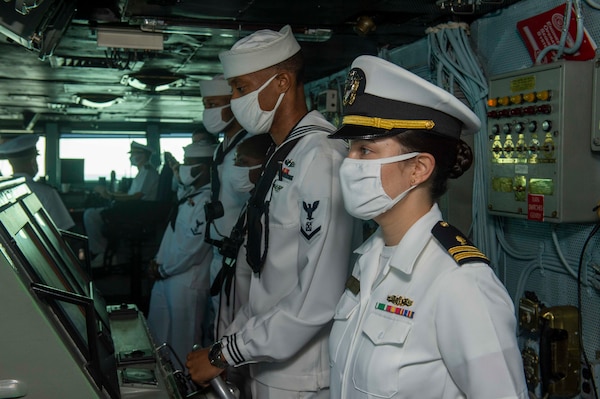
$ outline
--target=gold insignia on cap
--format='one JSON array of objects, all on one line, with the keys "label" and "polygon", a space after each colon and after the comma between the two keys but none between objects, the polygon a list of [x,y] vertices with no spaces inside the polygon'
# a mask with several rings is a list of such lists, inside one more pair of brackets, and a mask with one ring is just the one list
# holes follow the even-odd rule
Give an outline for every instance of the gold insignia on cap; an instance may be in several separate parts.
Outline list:
[{"label": "gold insignia on cap", "polygon": [[401,296],[393,295],[388,295],[387,297],[387,301],[394,304],[398,306],[412,306],[413,302],[410,298]]},{"label": "gold insignia on cap", "polygon": [[374,117],[369,117],[354,115],[348,115],[343,118],[343,124],[350,125],[355,125],[379,128],[387,130],[398,128],[411,129],[430,130],[435,127],[435,122],[431,120],[408,120],[386,119]]},{"label": "gold insignia on cap", "polygon": [[360,81],[362,78],[359,73],[355,70],[351,70],[348,74],[344,90],[343,105],[346,106],[351,105],[355,102],[357,92],[359,87]]}]

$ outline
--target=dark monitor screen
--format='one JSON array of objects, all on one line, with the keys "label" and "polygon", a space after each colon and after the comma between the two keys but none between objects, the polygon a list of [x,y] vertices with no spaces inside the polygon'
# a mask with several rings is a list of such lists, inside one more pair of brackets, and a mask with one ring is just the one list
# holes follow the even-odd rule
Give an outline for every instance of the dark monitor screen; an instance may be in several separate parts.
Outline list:
[{"label": "dark monitor screen", "polygon": [[69,270],[48,242],[38,224],[49,226],[44,211],[37,211],[38,217],[31,217],[26,211],[21,202],[17,202],[0,212],[0,229],[5,242],[13,249],[15,258],[22,267],[34,287],[38,287],[34,291],[49,303],[62,325],[78,348],[80,352],[89,362],[87,366],[98,385],[102,385],[110,394],[111,398],[115,399],[120,397],[114,353],[114,348],[110,335],[110,329],[105,304],[95,289],[85,282],[85,276],[76,274]]},{"label": "dark monitor screen", "polygon": [[47,241],[48,245],[56,256],[56,260],[60,263],[65,274],[68,274],[78,287],[83,295],[89,295],[89,286],[90,278],[88,273],[84,271],[84,267],[81,262],[66,241],[45,210],[37,197],[32,195],[22,198],[21,202],[40,233],[40,236]]},{"label": "dark monitor screen", "polygon": [[84,185],[84,159],[66,159],[60,159],[61,171],[61,183],[67,184],[80,185]]}]

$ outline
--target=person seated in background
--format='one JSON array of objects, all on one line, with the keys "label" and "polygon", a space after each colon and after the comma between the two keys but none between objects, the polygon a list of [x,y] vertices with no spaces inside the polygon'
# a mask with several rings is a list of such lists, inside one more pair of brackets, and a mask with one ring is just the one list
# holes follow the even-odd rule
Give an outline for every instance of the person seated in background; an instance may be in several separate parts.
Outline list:
[{"label": "person seated in background", "polygon": [[55,224],[60,229],[67,230],[74,227],[75,223],[55,188],[45,183],[33,180],[38,172],[38,168],[37,157],[39,153],[36,147],[39,135],[35,134],[27,134],[3,141],[0,145],[0,159],[7,159],[12,167],[14,177],[24,177],[29,188],[36,195]]},{"label": "person seated in background", "polygon": [[[153,201],[156,199],[159,176],[155,168],[149,163],[152,152],[151,148],[134,141],[132,141],[130,148],[130,159],[132,166],[138,167],[138,172],[131,184],[127,193],[111,192],[107,190],[105,186],[98,186],[93,190],[104,198],[113,201],[125,201],[138,200]],[[85,210],[83,216],[84,227],[88,237],[89,249],[92,257],[91,266],[93,268],[101,267],[107,265],[104,256],[108,243],[107,237],[103,234],[104,221],[102,217],[102,213],[106,208],[100,208],[89,208]]]},{"label": "person seated in background", "polygon": [[149,277],[155,280],[151,294],[148,316],[148,326],[156,344],[167,343],[175,355],[181,367],[186,355],[202,338],[204,314],[209,296],[209,273],[212,256],[212,246],[204,241],[205,223],[204,204],[210,200],[210,168],[215,145],[207,145],[200,143],[194,143],[184,147],[184,163],[179,167],[181,184],[191,188],[187,194],[178,201],[177,207],[165,231],[156,257],[150,263],[148,271]]}]

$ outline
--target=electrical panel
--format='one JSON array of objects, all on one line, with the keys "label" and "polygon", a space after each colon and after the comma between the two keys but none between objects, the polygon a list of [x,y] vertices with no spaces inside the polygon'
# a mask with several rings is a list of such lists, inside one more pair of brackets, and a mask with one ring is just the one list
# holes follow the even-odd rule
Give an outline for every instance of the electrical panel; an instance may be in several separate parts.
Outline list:
[{"label": "electrical panel", "polygon": [[591,61],[561,61],[543,65],[492,77],[489,84],[487,133],[489,137],[489,154],[488,209],[491,214],[546,222],[587,222],[596,221],[597,216],[593,209],[600,198],[600,155],[593,152],[590,147],[590,134],[592,127],[592,103],[594,67],[595,63]]},{"label": "electrical panel", "polygon": [[338,94],[337,90],[330,89],[322,91],[318,94],[316,100],[317,110],[323,113],[337,112],[339,111],[338,106]]}]

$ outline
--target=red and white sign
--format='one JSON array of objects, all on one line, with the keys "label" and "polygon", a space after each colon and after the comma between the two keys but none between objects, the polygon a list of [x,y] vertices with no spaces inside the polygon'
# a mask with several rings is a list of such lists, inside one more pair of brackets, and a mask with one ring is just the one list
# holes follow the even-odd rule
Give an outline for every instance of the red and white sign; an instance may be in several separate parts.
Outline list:
[{"label": "red and white sign", "polygon": [[[564,21],[564,14],[566,10],[566,4],[562,4],[552,9],[527,19],[517,22],[517,28],[528,50],[533,61],[535,62],[539,53],[546,47],[559,44],[562,33]],[[596,44],[584,27],[584,33],[583,40],[579,49],[575,54],[567,54],[563,53],[563,58],[569,60],[589,60],[595,57]],[[565,46],[570,47],[574,46],[577,30],[577,24],[574,6],[572,9],[567,38]],[[546,64],[551,62],[557,51],[549,51],[541,61],[541,64]]]},{"label": "red and white sign", "polygon": [[544,196],[535,194],[528,194],[527,203],[527,219],[534,221],[540,221],[540,222],[544,220]]}]

